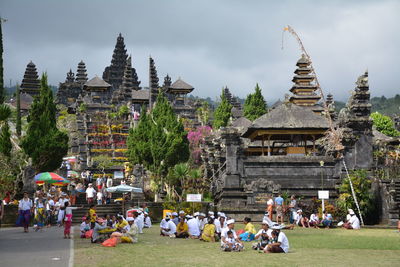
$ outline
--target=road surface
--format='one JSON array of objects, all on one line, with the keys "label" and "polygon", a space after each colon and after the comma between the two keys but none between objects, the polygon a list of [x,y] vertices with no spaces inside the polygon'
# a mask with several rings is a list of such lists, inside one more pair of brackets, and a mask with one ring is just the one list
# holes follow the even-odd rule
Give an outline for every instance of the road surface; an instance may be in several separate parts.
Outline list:
[{"label": "road surface", "polygon": [[[43,232],[36,232],[31,228],[29,229],[29,233],[24,233],[22,227],[18,228],[0,228],[0,267],[45,266],[72,267],[73,263],[73,244],[72,239],[63,239],[63,228],[61,228],[54,226],[53,227],[44,229]],[[73,233],[72,228],[70,233]]]}]

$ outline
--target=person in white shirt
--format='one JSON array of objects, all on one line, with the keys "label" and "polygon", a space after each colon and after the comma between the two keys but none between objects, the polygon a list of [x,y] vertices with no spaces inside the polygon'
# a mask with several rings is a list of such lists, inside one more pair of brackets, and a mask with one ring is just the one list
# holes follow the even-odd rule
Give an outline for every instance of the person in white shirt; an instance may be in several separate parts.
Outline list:
[{"label": "person in white shirt", "polygon": [[97,198],[97,205],[102,205],[103,201],[103,193],[100,191],[98,191],[96,196]]},{"label": "person in white shirt", "polygon": [[198,218],[197,218],[200,230],[203,231],[205,224],[207,224],[207,219],[205,218],[205,214],[203,213],[199,213],[199,214]]},{"label": "person in white shirt", "polygon": [[160,223],[160,233],[161,237],[163,234],[163,230],[169,229],[168,228],[168,223],[166,219],[167,217],[170,218],[168,217],[172,214],[168,212],[166,214],[166,218],[163,218]]},{"label": "person in white shirt", "polygon": [[269,228],[269,222],[265,220],[262,223],[262,227],[259,231],[255,236],[255,239],[260,241],[252,246],[253,249],[258,250],[262,250],[267,246],[269,241],[272,237],[272,232],[273,230]]},{"label": "person in white shirt", "polygon": [[343,227],[347,229],[353,229],[357,230],[360,229],[360,221],[357,216],[356,216],[354,211],[351,209],[347,210],[349,211],[350,218],[349,219],[346,223],[343,224]]},{"label": "person in white shirt", "polygon": [[47,227],[50,227],[52,223],[53,220],[52,219],[54,215],[54,212],[55,204],[53,199],[54,197],[50,195],[48,195],[48,199],[46,203],[46,209],[47,223],[46,221]]},{"label": "person in white shirt", "polygon": [[295,225],[302,226],[303,228],[310,227],[309,220],[308,218],[303,216],[302,211],[300,208],[299,210],[297,210],[296,214],[294,214]]},{"label": "person in white shirt", "polygon": [[227,223],[227,227],[223,228],[221,232],[221,249],[224,251],[231,251],[231,247],[227,239],[228,238],[228,232],[232,232],[232,234],[235,241],[236,239],[237,244],[236,249],[240,251],[241,250],[245,247],[244,246],[242,242],[238,237],[234,229],[235,220],[231,219],[226,222]]},{"label": "person in white shirt", "polygon": [[138,227],[138,233],[141,234],[143,233],[144,221],[144,215],[142,211],[140,210],[138,210],[138,215],[135,219],[135,223]]},{"label": "person in white shirt", "polygon": [[28,233],[26,232],[30,231],[28,229],[30,221],[32,209],[33,209],[33,203],[31,199],[30,200],[27,192],[24,192],[24,198],[19,201],[18,210],[19,215],[17,225],[19,226],[23,226],[24,228],[24,232]]},{"label": "person in white shirt", "polygon": [[62,193],[59,199],[58,204],[59,209],[58,211],[57,222],[58,226],[60,226],[61,227],[63,220],[65,212],[65,203],[68,202],[68,199],[66,199],[64,193]]},{"label": "person in white shirt", "polygon": [[167,223],[165,228],[162,230],[161,231],[163,236],[175,237],[176,230],[176,226],[174,222],[169,218],[171,217],[166,217],[165,219]]},{"label": "person in white shirt", "polygon": [[281,228],[282,227],[278,225],[274,225],[272,228],[273,232],[272,231],[272,236],[278,236],[277,241],[274,243],[269,244],[264,248],[264,252],[267,253],[288,253],[289,249],[289,242],[285,234],[280,230]]},{"label": "person in white shirt", "polygon": [[315,228],[319,228],[318,226],[320,222],[319,219],[318,214],[316,211],[314,214],[313,212],[310,216],[309,225]]},{"label": "person in white shirt", "polygon": [[88,186],[88,188],[86,190],[86,196],[87,204],[89,204],[89,205],[93,203],[94,198],[96,191],[93,187],[94,186],[90,183]]},{"label": "person in white shirt", "polygon": [[152,224],[151,219],[147,212],[144,212],[144,217],[145,215],[144,222],[144,228],[151,228]]},{"label": "person in white shirt", "polygon": [[217,216],[219,216],[218,218],[214,220],[215,230],[215,231],[220,238],[221,231],[222,229],[221,224],[221,220],[223,221],[226,219],[220,215]]},{"label": "person in white shirt", "polygon": [[81,223],[80,228],[81,235],[79,236],[82,238],[86,238],[85,233],[90,230],[91,226],[90,223],[90,219],[89,217],[85,217],[85,220]]},{"label": "person in white shirt", "polygon": [[110,177],[108,177],[106,183],[106,187],[108,188],[113,186],[113,179]]},{"label": "person in white shirt", "polygon": [[197,218],[193,218],[193,217],[188,215],[188,219],[187,223],[188,225],[188,229],[189,237],[193,239],[195,239],[199,238],[200,234],[201,234]]}]

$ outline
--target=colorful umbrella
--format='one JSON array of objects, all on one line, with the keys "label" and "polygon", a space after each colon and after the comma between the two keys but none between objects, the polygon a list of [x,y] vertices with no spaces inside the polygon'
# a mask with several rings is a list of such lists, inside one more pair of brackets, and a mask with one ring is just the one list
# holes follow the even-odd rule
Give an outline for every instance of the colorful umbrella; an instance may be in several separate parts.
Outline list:
[{"label": "colorful umbrella", "polygon": [[59,185],[64,185],[71,182],[55,173],[49,172],[44,172],[36,175],[34,178],[35,183],[39,185],[42,185],[46,183],[50,184]]}]

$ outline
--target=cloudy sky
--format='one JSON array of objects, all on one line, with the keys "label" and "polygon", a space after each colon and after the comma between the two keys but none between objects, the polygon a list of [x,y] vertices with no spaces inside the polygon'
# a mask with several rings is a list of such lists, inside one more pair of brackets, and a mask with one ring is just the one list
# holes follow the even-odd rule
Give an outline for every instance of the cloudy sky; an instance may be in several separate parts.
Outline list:
[{"label": "cloudy sky", "polygon": [[370,89],[373,96],[392,96],[400,91],[400,37],[398,29],[400,22],[400,1],[313,1],[180,0],[133,0],[129,1],[87,0],[34,0],[0,0],[0,15],[8,20],[3,26],[5,84],[20,82],[27,64],[32,59],[40,72],[48,71],[50,83],[55,84],[65,80],[66,73],[71,67],[74,72],[81,58],[87,65],[89,77],[101,76],[104,69],[110,63],[117,35],[121,32],[125,39],[126,48],[133,58],[133,62],[143,86],[148,86],[148,58],[150,54],[155,60],[160,79],[168,73],[174,79],[180,77],[195,87],[194,95],[216,98],[223,86],[227,85],[236,96],[244,97],[254,89],[255,84],[259,83],[268,102],[284,97],[290,88],[295,64],[301,53],[295,39],[286,32],[284,36],[282,50],[282,30],[285,25],[291,25],[301,37],[312,59],[324,91],[332,93],[336,99],[346,100],[358,76],[368,69],[370,76]]}]

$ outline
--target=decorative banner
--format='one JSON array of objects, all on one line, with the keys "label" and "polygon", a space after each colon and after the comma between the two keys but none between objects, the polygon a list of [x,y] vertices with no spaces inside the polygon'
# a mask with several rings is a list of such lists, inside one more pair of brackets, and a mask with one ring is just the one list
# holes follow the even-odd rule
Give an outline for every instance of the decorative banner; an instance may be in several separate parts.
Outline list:
[{"label": "decorative banner", "polygon": [[185,201],[190,202],[201,202],[202,200],[202,194],[187,194],[187,200]]}]

